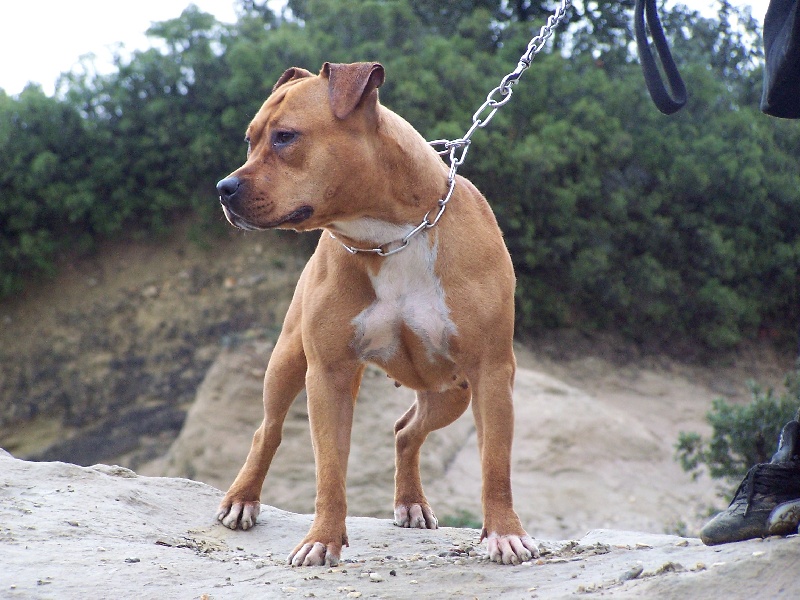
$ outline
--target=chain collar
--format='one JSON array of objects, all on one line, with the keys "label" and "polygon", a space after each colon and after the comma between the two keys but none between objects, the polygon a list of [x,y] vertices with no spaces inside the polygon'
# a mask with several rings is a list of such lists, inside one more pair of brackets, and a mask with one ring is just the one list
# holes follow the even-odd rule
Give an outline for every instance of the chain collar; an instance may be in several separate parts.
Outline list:
[{"label": "chain collar", "polygon": [[[434,209],[425,214],[421,223],[402,238],[374,248],[360,248],[346,244],[329,231],[331,238],[340,242],[349,254],[370,253],[383,257],[388,257],[401,251],[407,247],[414,236],[435,226],[439,221],[453,193],[458,168],[464,161],[471,142],[471,137],[477,129],[486,127],[495,115],[498,109],[506,104],[511,98],[514,86],[522,75],[530,66],[533,59],[543,48],[555,29],[564,19],[567,11],[571,6],[573,0],[561,0],[553,14],[548,17],[546,24],[542,26],[538,34],[531,39],[515,70],[505,76],[498,85],[487,96],[485,101],[472,117],[472,124],[463,137],[453,140],[436,140],[428,143],[433,147],[441,146],[442,150],[436,150],[439,155],[448,155],[450,166],[448,178],[448,190],[445,196],[437,202],[438,211],[433,220],[429,222],[429,215]],[[495,94],[500,94],[500,98],[495,98]]]},{"label": "chain collar", "polygon": [[[339,242],[349,254],[366,253],[371,253],[381,257],[388,257],[401,251],[409,245],[411,239],[421,232],[432,228],[437,225],[443,214],[447,205],[451,198],[455,187],[455,177],[453,173],[453,176],[448,178],[448,190],[445,196],[437,201],[437,207],[430,210],[424,215],[421,223],[399,240],[388,242],[374,248],[361,248],[349,245],[336,237],[333,232],[328,231],[331,238]],[[438,210],[432,220],[428,219],[434,210]]]}]

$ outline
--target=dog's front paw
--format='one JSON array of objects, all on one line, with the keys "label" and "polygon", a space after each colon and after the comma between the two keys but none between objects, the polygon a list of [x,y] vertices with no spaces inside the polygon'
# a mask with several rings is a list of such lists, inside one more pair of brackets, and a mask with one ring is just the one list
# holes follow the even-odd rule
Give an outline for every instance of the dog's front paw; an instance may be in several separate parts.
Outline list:
[{"label": "dog's front paw", "polygon": [[321,542],[307,543],[302,543],[288,556],[288,562],[292,567],[307,566],[337,566],[339,562],[341,553],[341,544],[337,545],[332,543],[326,545]]},{"label": "dog's front paw", "polygon": [[519,564],[539,557],[539,551],[533,539],[528,535],[500,535],[493,531],[488,537],[487,543],[488,547],[488,556],[492,561],[504,564]]},{"label": "dog's front paw", "polygon": [[261,507],[260,501],[232,501],[225,498],[220,505],[216,517],[225,526],[231,529],[241,528],[243,530],[247,530],[255,526]]},{"label": "dog's front paw", "polygon": [[326,527],[323,523],[314,524],[304,540],[298,544],[288,557],[288,562],[292,567],[307,566],[337,566],[340,560],[342,547],[348,545],[348,539],[343,522],[341,526]]},{"label": "dog's front paw", "polygon": [[400,527],[411,528],[430,529],[434,529],[438,528],[438,522],[430,506],[426,504],[412,504],[408,506],[402,504],[395,507],[394,516],[394,524]]}]

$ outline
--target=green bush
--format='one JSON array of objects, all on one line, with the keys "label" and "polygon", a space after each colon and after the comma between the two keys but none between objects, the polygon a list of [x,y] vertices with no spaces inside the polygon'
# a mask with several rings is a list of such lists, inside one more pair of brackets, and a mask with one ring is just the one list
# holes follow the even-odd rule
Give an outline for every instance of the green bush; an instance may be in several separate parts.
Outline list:
[{"label": "green bush", "polygon": [[446,515],[439,519],[439,525],[443,527],[482,529],[483,526],[481,518],[466,510],[461,509],[452,515]]},{"label": "green bush", "polygon": [[[705,19],[681,4],[664,14],[691,98],[683,111],[669,118],[658,113],[647,96],[639,67],[628,49],[631,0],[593,3],[538,56],[487,129],[478,131],[461,173],[471,178],[493,205],[517,272],[517,323],[520,333],[554,327],[617,330],[633,339],[674,347],[688,338],[712,349],[727,349],[762,332],[780,332],[788,340],[800,317],[800,124],[761,116],[751,90],[760,87],[753,23],[723,1],[719,19]],[[408,119],[428,139],[461,137],[488,92],[513,68],[549,9],[548,4],[471,0],[447,3],[424,0],[292,0],[288,5],[298,18],[276,18],[265,2],[239,1],[239,22],[225,27],[192,5],[178,18],[154,24],[148,33],[161,43],[155,48],[118,59],[116,72],[95,76],[90,65],[66,75],[52,99],[33,86],[16,98],[0,95],[0,296],[17,291],[26,276],[50,270],[61,248],[91,245],[93,240],[133,229],[144,234],[166,230],[176,216],[221,223],[214,184],[244,160],[243,132],[283,70],[292,65],[317,70],[324,61],[379,60],[386,66],[387,80],[380,93],[383,103]]]},{"label": "green bush", "polygon": [[786,393],[777,396],[772,389],[764,389],[754,383],[750,384],[752,400],[748,405],[732,405],[721,399],[714,400],[712,409],[706,417],[714,432],[707,440],[695,432],[681,432],[676,447],[676,457],[684,470],[692,473],[696,477],[704,466],[712,478],[741,479],[752,465],[768,462],[776,449],[782,427],[793,418],[800,418],[800,360],[796,369],[786,377]]}]

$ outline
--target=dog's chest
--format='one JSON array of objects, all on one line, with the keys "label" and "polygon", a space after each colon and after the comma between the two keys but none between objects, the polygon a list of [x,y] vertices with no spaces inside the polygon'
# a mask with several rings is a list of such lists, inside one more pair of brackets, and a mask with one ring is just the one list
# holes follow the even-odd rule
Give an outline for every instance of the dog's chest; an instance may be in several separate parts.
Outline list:
[{"label": "dog's chest", "polygon": [[[416,361],[421,359],[430,362],[449,357],[449,339],[456,334],[456,328],[451,319],[442,284],[434,269],[438,248],[436,243],[431,244],[425,236],[418,236],[402,251],[385,259],[376,273],[371,273],[370,278],[376,299],[354,319],[355,331],[354,348],[362,359],[386,363],[401,355]],[[409,343],[408,331],[412,334],[413,343]]]}]

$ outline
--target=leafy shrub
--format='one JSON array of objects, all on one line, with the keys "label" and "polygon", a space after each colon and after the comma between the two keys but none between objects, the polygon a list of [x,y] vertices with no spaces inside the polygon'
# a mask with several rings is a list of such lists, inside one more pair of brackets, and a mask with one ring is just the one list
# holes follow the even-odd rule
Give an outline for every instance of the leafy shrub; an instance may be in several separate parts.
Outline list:
[{"label": "leafy shrub", "polygon": [[732,405],[721,399],[714,400],[712,409],[705,417],[714,430],[711,437],[706,439],[694,432],[681,432],[676,447],[676,457],[684,470],[692,473],[695,477],[701,472],[701,466],[705,466],[712,478],[725,478],[738,481],[755,464],[768,462],[777,448],[777,443],[783,426],[793,418],[800,418],[800,359],[796,369],[786,377],[786,393],[777,396],[772,389],[764,389],[754,383],[750,384],[752,400],[748,405]]},{"label": "leafy shrub", "polygon": [[454,515],[446,515],[439,519],[439,525],[443,527],[481,529],[483,526],[481,518],[468,511],[463,509],[458,509]]},{"label": "leafy shrub", "polygon": [[[629,48],[630,0],[594,3],[538,57],[487,129],[478,131],[462,171],[488,196],[505,236],[517,274],[517,325],[520,332],[555,327],[617,330],[635,340],[653,342],[669,348],[689,338],[713,349],[726,349],[760,333],[776,331],[787,339],[800,317],[800,124],[759,115],[752,91],[760,86],[751,23],[724,1],[719,19],[707,19],[679,4],[665,15],[668,31],[682,39],[675,46],[691,96],[686,109],[667,119],[652,106]],[[324,61],[380,60],[387,68],[387,83],[380,89],[383,103],[408,119],[428,139],[459,137],[468,128],[474,111],[517,61],[538,24],[549,10],[546,3],[511,3],[483,0],[443,3],[430,0],[291,0],[287,5],[300,20],[275,17],[264,2],[239,1],[239,22],[225,27],[192,5],[178,18],[153,25],[149,32],[159,46],[117,61],[117,72],[96,76],[89,64],[64,76],[54,99],[33,87],[14,99],[0,91],[0,296],[17,291],[25,277],[53,269],[53,258],[63,247],[88,247],[94,239],[132,229],[146,234],[165,230],[176,216],[221,223],[214,184],[244,160],[243,131],[279,76],[289,65],[317,70]]]}]

